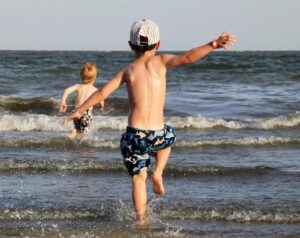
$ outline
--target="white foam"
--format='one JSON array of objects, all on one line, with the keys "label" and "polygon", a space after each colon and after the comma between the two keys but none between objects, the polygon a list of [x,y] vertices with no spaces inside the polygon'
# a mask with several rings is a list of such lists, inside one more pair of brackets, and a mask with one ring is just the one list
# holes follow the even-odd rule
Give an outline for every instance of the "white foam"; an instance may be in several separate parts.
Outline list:
[{"label": "white foam", "polygon": [[166,210],[162,213],[161,217],[169,217],[185,219],[192,219],[199,220],[197,219],[208,221],[215,220],[233,222],[257,222],[280,223],[298,223],[300,220],[300,216],[296,210],[292,211],[284,212],[280,210],[263,210],[233,209],[192,209],[176,210],[176,211],[172,210]]},{"label": "white foam", "polygon": [[106,128],[116,130],[125,130],[127,126],[128,123],[126,122],[128,121],[126,116],[111,117],[99,116],[94,116],[93,120],[91,124],[91,130]]},{"label": "white foam", "polygon": [[261,120],[260,124],[263,129],[267,129],[268,130],[280,127],[292,127],[299,126],[300,124],[300,112],[296,112],[285,116],[280,116],[272,118],[266,119]]},{"label": "white foam", "polygon": [[246,127],[247,125],[239,121],[227,121],[223,119],[219,118],[208,118],[201,116],[197,116],[199,117],[176,117],[166,118],[166,123],[171,125],[177,128],[190,128],[203,129],[217,127],[223,127],[231,129],[240,129]]},{"label": "white foam", "polygon": [[41,115],[41,114],[37,115],[31,114],[25,114],[19,115],[8,114],[0,116],[0,131],[67,131],[68,129],[67,127],[63,127],[62,124],[62,118],[61,118],[54,116]]},{"label": "white foam", "polygon": [[[164,119],[166,123],[178,129],[182,128],[205,129],[217,128],[220,127],[235,130],[246,128],[260,129],[271,130],[279,127],[288,128],[298,126],[300,125],[300,111],[286,116],[282,116],[264,119],[261,118],[257,119],[248,119],[243,121],[233,120],[227,120],[220,118],[209,118],[201,116],[195,117],[168,117]],[[27,114],[5,114],[0,116],[0,131],[67,131],[73,128],[73,123],[69,123],[66,127],[62,126],[62,121],[68,115],[62,116],[52,116],[40,114]],[[109,116],[95,116],[91,124],[91,130],[95,131],[99,129],[125,130],[127,125],[127,116],[121,116],[116,117]]]}]

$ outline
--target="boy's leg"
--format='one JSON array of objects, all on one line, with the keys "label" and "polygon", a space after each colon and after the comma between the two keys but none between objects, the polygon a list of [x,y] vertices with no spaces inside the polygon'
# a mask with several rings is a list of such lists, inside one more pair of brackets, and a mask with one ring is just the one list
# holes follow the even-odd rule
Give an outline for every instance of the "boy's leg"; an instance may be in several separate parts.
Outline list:
[{"label": "boy's leg", "polygon": [[69,136],[68,134],[69,138],[73,139],[74,138],[75,138],[77,134],[77,131],[74,127],[69,134]]},{"label": "boy's leg", "polygon": [[139,174],[134,175],[132,178],[132,193],[133,201],[135,208],[137,216],[137,218],[142,221],[147,211],[147,191],[146,187],[147,177],[147,171],[146,169],[142,169]]},{"label": "boy's leg", "polygon": [[171,148],[170,146],[157,152],[156,159],[156,165],[152,175],[153,187],[154,194],[155,193],[160,195],[164,195],[165,193],[164,187],[163,184],[163,179],[162,174],[163,176],[163,171],[168,160],[169,156],[171,152]]}]

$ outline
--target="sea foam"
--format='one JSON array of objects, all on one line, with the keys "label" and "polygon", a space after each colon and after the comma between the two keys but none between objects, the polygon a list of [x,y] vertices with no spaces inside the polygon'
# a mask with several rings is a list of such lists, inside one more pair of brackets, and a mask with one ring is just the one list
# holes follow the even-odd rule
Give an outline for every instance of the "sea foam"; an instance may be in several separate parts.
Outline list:
[{"label": "sea foam", "polygon": [[[281,116],[270,118],[254,118],[242,120],[228,120],[220,118],[212,118],[201,116],[191,117],[193,116],[183,117],[166,117],[164,122],[178,129],[185,129],[189,128],[198,130],[207,129],[218,129],[220,128],[233,130],[246,129],[256,129],[271,130],[279,128],[288,128],[300,126],[300,112],[296,112],[285,116]],[[53,116],[41,114],[30,114],[24,113],[22,114],[2,114],[0,117],[0,131],[65,131],[70,130],[73,126],[72,122],[67,126],[62,126],[63,119],[64,119],[68,116]],[[125,130],[127,125],[127,116],[103,116],[95,115],[91,124],[91,130],[111,129],[112,130]]]}]

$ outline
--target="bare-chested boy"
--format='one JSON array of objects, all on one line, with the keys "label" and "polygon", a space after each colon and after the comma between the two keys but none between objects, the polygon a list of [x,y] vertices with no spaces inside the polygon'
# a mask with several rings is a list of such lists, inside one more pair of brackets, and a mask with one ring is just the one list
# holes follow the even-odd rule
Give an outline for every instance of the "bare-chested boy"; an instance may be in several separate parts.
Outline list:
[{"label": "bare-chested boy", "polygon": [[132,191],[133,201],[138,219],[143,220],[147,210],[147,193],[146,189],[147,169],[150,163],[150,155],[156,156],[156,163],[152,175],[153,189],[155,193],[161,195],[165,194],[165,190],[163,184],[163,172],[171,151],[171,146],[175,140],[175,132],[173,128],[164,124],[164,114],[163,116],[166,92],[166,73],[168,68],[194,63],[215,49],[220,48],[227,48],[227,46],[235,43],[235,37],[226,32],[222,34],[219,38],[207,44],[190,50],[180,55],[167,54],[155,55],[160,46],[159,28],[152,20],[141,20],[133,23],[131,28],[129,45],[136,55],[136,59],[130,64],[124,68],[112,79],[96,92],[74,113],[65,120],[64,124],[73,119],[80,118],[83,112],[94,105],[105,99],[121,86],[121,84],[126,83],[130,105],[130,113],[128,117],[128,126],[126,132],[122,135],[121,142],[121,150],[125,164],[129,173],[132,177]]},{"label": "bare-chested boy", "polygon": [[[97,89],[94,85],[97,75],[97,68],[95,64],[90,62],[86,62],[82,68],[80,73],[83,83],[79,84],[76,84],[65,89],[63,95],[61,99],[61,103],[59,111],[62,112],[66,112],[67,108],[66,102],[68,95],[74,92],[77,92],[76,108],[83,104]],[[92,113],[93,105],[84,111],[82,117],[73,119],[74,127],[69,134],[69,138],[75,138],[78,132],[82,135],[87,132],[87,128],[88,128],[91,122],[92,118]],[[104,108],[104,102],[102,99],[99,103],[100,108],[101,112]]]}]

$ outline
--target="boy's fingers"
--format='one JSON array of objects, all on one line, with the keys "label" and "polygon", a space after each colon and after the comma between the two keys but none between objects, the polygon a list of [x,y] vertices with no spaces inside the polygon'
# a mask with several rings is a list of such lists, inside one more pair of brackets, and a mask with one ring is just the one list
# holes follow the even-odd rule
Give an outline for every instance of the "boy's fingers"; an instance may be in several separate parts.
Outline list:
[{"label": "boy's fingers", "polygon": [[230,41],[226,43],[232,45],[236,43],[236,41]]},{"label": "boy's fingers", "polygon": [[[236,43],[236,37],[232,35],[229,35],[227,40],[226,41],[225,45],[232,45]],[[226,49],[228,49],[227,47]]]},{"label": "boy's fingers", "polygon": [[227,35],[228,35],[230,34],[226,31],[224,31],[221,35],[221,37],[223,37]]},{"label": "boy's fingers", "polygon": [[66,118],[63,122],[63,126],[64,125],[68,124],[71,120],[73,120],[77,118],[80,118],[80,115],[76,112]]},{"label": "boy's fingers", "polygon": [[63,125],[67,125],[70,120],[71,120],[70,117],[68,117],[63,121]]},{"label": "boy's fingers", "polygon": [[235,36],[230,36],[229,41],[233,41],[236,42],[236,40],[237,40]]}]

